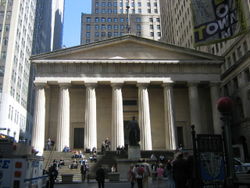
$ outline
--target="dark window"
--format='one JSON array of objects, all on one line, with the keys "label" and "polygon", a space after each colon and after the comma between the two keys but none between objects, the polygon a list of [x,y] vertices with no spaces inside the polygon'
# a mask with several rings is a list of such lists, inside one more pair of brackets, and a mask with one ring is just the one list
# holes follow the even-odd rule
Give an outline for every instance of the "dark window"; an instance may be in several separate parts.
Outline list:
[{"label": "dark window", "polygon": [[124,100],[123,103],[123,105],[132,106],[136,106],[137,104],[137,100]]}]

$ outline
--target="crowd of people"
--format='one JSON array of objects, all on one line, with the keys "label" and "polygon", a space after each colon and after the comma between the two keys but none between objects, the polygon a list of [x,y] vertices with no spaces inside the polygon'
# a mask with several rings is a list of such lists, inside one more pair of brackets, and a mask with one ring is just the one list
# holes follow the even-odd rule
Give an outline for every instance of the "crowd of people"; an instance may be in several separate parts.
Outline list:
[{"label": "crowd of people", "polygon": [[157,158],[154,154],[151,158],[154,162],[150,165],[147,163],[140,163],[130,166],[128,173],[128,179],[130,182],[132,188],[134,188],[136,183],[138,188],[148,188],[148,180],[150,175],[153,181],[155,181],[158,188],[164,181],[164,185],[169,188],[191,188],[194,186],[193,171],[193,165],[192,156],[187,153],[177,152],[173,160],[167,160],[162,154]]}]

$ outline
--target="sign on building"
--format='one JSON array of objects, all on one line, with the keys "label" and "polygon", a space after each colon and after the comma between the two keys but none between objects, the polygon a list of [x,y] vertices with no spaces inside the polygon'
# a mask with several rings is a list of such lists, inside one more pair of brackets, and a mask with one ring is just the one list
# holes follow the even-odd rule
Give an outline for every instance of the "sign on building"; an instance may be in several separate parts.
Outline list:
[{"label": "sign on building", "polygon": [[223,41],[229,39],[233,38],[247,31],[247,26],[243,11],[243,6],[242,8],[241,0],[192,0],[193,21],[194,27],[194,41],[196,46],[206,45]]}]

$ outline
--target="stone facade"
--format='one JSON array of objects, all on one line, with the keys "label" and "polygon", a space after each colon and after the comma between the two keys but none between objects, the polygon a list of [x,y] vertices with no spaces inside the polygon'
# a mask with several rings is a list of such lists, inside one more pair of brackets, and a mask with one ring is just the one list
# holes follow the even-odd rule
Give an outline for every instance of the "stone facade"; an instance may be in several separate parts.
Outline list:
[{"label": "stone facade", "polygon": [[37,88],[37,97],[34,115],[35,122],[33,131],[35,136],[40,135],[31,143],[41,153],[47,138],[55,139],[57,151],[61,151],[63,146],[68,145],[72,148],[90,148],[95,147],[99,150],[103,140],[108,137],[111,141],[113,151],[118,146],[127,145],[128,123],[135,116],[140,126],[141,139],[140,144],[142,150],[176,149],[181,143],[186,148],[191,148],[190,124],[195,124],[198,133],[212,133],[217,131],[220,124],[214,102],[219,97],[216,89],[220,79],[220,68],[223,58],[216,56],[139,37],[128,35],[96,43],[61,50],[51,53],[38,55],[31,58],[33,63],[36,67],[37,73],[35,81]]}]

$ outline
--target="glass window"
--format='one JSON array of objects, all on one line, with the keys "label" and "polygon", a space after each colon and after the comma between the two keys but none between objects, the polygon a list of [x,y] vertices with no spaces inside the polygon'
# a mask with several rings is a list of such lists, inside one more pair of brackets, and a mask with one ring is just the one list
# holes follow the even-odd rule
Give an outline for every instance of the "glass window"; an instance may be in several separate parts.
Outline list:
[{"label": "glass window", "polygon": [[108,6],[111,7],[112,5],[112,3],[110,2],[108,2]]},{"label": "glass window", "polygon": [[136,17],[136,22],[141,22],[141,18],[140,17]]},{"label": "glass window", "polygon": [[113,5],[115,7],[117,7],[117,2],[114,2]]},{"label": "glass window", "polygon": [[138,29],[136,30],[141,30],[141,25],[139,24],[137,24],[136,28]]},{"label": "glass window", "polygon": [[105,4],[107,3],[103,2],[101,3],[102,7],[105,7],[107,5]]},{"label": "glass window", "polygon": [[107,27],[109,31],[110,30],[112,29],[112,25],[108,25]]},{"label": "glass window", "polygon": [[157,29],[160,30],[160,25],[157,25]]},{"label": "glass window", "polygon": [[161,32],[159,32],[157,33],[158,37],[161,37]]},{"label": "glass window", "polygon": [[106,35],[106,33],[105,32],[101,32],[101,37],[105,37]]},{"label": "glass window", "polygon": [[116,14],[117,14],[117,9],[113,9],[113,13]]},{"label": "glass window", "polygon": [[91,22],[91,17],[86,17],[86,22]]},{"label": "glass window", "polygon": [[101,22],[106,22],[106,18],[102,17],[101,20]]},{"label": "glass window", "polygon": [[147,12],[150,13],[151,13],[151,9],[148,9]]},{"label": "glass window", "polygon": [[156,21],[159,22],[160,22],[160,18],[156,18]]},{"label": "glass window", "polygon": [[149,18],[149,21],[152,22],[153,22],[153,18]]},{"label": "glass window", "polygon": [[95,25],[95,30],[99,30],[99,25]]},{"label": "glass window", "polygon": [[117,37],[118,36],[118,32],[114,32],[114,36]]},{"label": "glass window", "polygon": [[105,14],[106,13],[106,9],[102,9],[102,13]]},{"label": "glass window", "polygon": [[114,18],[114,20],[113,18],[114,22],[118,22],[118,18]]},{"label": "glass window", "polygon": [[138,13],[142,13],[142,10],[140,9],[138,9]]},{"label": "glass window", "polygon": [[138,7],[141,7],[141,2],[138,2]]},{"label": "glass window", "polygon": [[97,16],[95,19],[96,24],[98,21],[99,23],[99,18]]},{"label": "glass window", "polygon": [[112,32],[108,32],[108,37],[112,37]]},{"label": "glass window", "polygon": [[108,22],[112,22],[112,18],[108,18],[107,21]]},{"label": "glass window", "polygon": [[120,22],[124,22],[124,18],[120,18]]},{"label": "glass window", "polygon": [[99,6],[99,2],[96,2],[95,5],[97,8]]},{"label": "glass window", "polygon": [[90,38],[90,32],[86,32],[86,38]]},{"label": "glass window", "polygon": [[105,30],[106,29],[106,25],[102,24],[101,26],[101,30]]},{"label": "glass window", "polygon": [[158,13],[158,9],[154,9],[154,13]]},{"label": "glass window", "polygon": [[112,13],[112,9],[108,9],[108,14],[111,14]]},{"label": "glass window", "polygon": [[126,27],[124,25],[120,25],[120,29],[122,30]]},{"label": "glass window", "polygon": [[86,30],[89,31],[91,30],[91,25],[89,24],[86,25]]},{"label": "glass window", "polygon": [[95,13],[98,14],[99,13],[99,9],[95,9]]},{"label": "glass window", "polygon": [[150,29],[154,29],[154,27],[151,23],[150,28]]},{"label": "glass window", "polygon": [[99,32],[95,32],[95,37],[99,37]]},{"label": "glass window", "polygon": [[150,32],[150,36],[153,37],[154,36],[154,32]]},{"label": "glass window", "polygon": [[114,25],[114,29],[117,30],[118,29],[118,25]]}]

